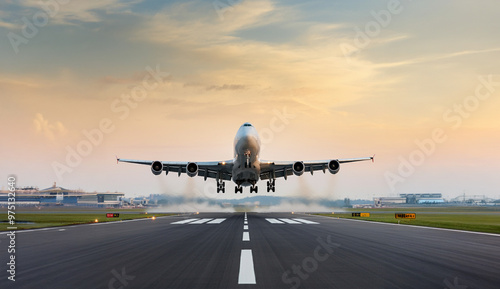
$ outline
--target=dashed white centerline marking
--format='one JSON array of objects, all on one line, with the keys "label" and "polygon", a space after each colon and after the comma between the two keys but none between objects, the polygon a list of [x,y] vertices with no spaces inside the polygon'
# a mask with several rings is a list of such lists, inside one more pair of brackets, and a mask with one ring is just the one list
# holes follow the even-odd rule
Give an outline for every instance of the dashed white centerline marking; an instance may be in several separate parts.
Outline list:
[{"label": "dashed white centerline marking", "polygon": [[301,223],[290,219],[284,218],[280,218],[282,219],[278,219],[286,223],[291,224],[301,224]]},{"label": "dashed white centerline marking", "polygon": [[244,230],[248,230],[248,225],[244,225]]},{"label": "dashed white centerline marking", "polygon": [[254,267],[252,251],[251,249],[244,249],[241,251],[240,268],[238,282],[238,284],[256,284],[256,281]]},{"label": "dashed white centerline marking", "polygon": [[282,224],[284,223],[276,219],[272,218],[266,218],[267,221],[274,224]]},{"label": "dashed white centerline marking", "polygon": [[226,220],[226,218],[217,218],[207,223],[208,224],[219,224]]},{"label": "dashed white centerline marking", "polygon": [[248,221],[244,221],[244,224],[248,224]]},{"label": "dashed white centerline marking", "polygon": [[205,219],[200,219],[200,220],[189,223],[190,224],[202,224],[207,222],[213,219],[211,218],[203,218]]},{"label": "dashed white centerline marking", "polygon": [[307,224],[319,224],[319,223],[312,221],[311,221],[305,219],[301,219],[295,218],[292,220],[294,220]]},{"label": "dashed white centerline marking", "polygon": [[179,221],[171,223],[172,224],[183,224],[198,220],[199,219],[187,219],[185,220]]},{"label": "dashed white centerline marking", "polygon": [[59,232],[64,231],[67,229],[60,229],[57,231],[61,231]]},{"label": "dashed white centerline marking", "polygon": [[250,241],[250,237],[249,232],[243,232],[243,236],[242,240],[245,241]]}]

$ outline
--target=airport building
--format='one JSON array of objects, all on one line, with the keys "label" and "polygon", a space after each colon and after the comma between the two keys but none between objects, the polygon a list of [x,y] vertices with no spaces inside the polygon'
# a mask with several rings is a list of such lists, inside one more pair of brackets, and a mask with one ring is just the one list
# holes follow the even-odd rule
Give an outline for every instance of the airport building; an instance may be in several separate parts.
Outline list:
[{"label": "airport building", "polygon": [[[112,193],[108,192],[104,193],[100,193],[96,192],[92,193],[88,193],[78,190],[73,190],[57,186],[55,182],[52,187],[40,190],[34,187],[24,188],[16,188],[15,202],[16,206],[42,206],[46,205],[63,206],[81,206],[104,207],[118,207],[122,205],[123,193]],[[0,191],[0,206],[7,206],[9,197],[8,191]]]},{"label": "airport building", "polygon": [[431,194],[400,194],[401,199],[402,198],[406,198],[406,203],[409,204],[441,204],[445,202],[443,198],[441,193],[433,193]]},{"label": "airport building", "polygon": [[406,198],[398,197],[378,197],[374,198],[374,206],[377,207],[381,207],[394,205],[401,204],[406,204]]},{"label": "airport building", "polygon": [[399,197],[378,197],[374,198],[374,206],[377,207],[392,206],[400,204],[413,204],[417,205],[434,204],[441,204],[445,203],[444,199],[442,198],[442,194],[438,193],[431,194],[400,194]]}]

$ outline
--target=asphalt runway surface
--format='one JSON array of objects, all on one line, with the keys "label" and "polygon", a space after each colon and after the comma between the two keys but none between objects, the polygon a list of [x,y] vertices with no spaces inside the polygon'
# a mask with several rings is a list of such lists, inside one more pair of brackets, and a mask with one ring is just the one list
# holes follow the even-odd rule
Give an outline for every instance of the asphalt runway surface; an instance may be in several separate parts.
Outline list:
[{"label": "asphalt runway surface", "polygon": [[477,288],[500,288],[500,235],[462,232],[400,225],[393,225],[298,214],[278,213],[248,213],[246,222],[244,213],[205,213],[112,223],[103,223],[18,232],[16,236],[16,282],[8,281],[7,264],[9,256],[7,252],[9,238],[4,231],[0,236],[0,288],[252,288],[445,288],[454,289]]}]

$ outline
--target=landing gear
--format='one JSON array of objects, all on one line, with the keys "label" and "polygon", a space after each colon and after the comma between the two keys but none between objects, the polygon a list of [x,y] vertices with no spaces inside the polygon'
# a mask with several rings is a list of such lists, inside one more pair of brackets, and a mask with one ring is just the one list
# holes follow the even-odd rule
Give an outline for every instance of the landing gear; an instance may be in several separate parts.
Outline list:
[{"label": "landing gear", "polygon": [[217,188],[217,193],[221,192],[224,193],[225,193],[225,181],[224,183],[221,179],[218,183]]},{"label": "landing gear", "polygon": [[251,153],[250,150],[247,150],[244,154],[246,157],[245,168],[249,168],[251,167],[250,160]]},{"label": "landing gear", "polygon": [[239,186],[235,186],[235,193],[239,193],[238,192],[242,193],[243,189],[243,186],[242,188],[239,184]]},{"label": "landing gear", "polygon": [[275,179],[271,179],[273,180],[267,181],[267,192],[270,192],[272,190],[274,193],[275,191]]},{"label": "landing gear", "polygon": [[252,192],[258,193],[258,187],[256,185],[252,185],[250,188],[250,193],[254,193]]}]

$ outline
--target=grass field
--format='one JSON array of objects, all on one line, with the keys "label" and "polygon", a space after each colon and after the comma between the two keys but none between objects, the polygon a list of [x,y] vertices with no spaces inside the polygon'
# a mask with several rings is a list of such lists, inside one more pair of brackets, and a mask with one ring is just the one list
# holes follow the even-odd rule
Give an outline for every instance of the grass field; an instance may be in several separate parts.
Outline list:
[{"label": "grass field", "polygon": [[[96,222],[108,222],[134,219],[158,217],[162,216],[175,215],[162,213],[160,214],[147,214],[143,211],[133,210],[121,210],[101,211],[97,210],[88,212],[85,211],[81,212],[72,212],[67,210],[51,211],[32,211],[16,213],[15,217],[16,224],[14,225],[18,230],[39,228],[63,226],[79,224],[95,223]],[[2,213],[2,217],[0,225],[0,231],[4,231],[8,230],[7,227],[13,227],[7,223],[7,212]],[[107,212],[120,214],[118,218],[107,218],[106,215]]]},{"label": "grass field", "polygon": [[[400,222],[403,225],[411,225],[435,227],[452,229],[494,233],[500,234],[500,212],[498,209],[484,208],[479,209],[466,207],[467,208],[404,208],[406,209],[396,208],[372,209],[352,210],[331,214],[317,214],[323,216],[345,218],[379,222],[396,223]],[[416,219],[395,219],[395,212],[401,212],[416,213]],[[370,213],[370,217],[352,217],[352,212],[363,212]]]}]

